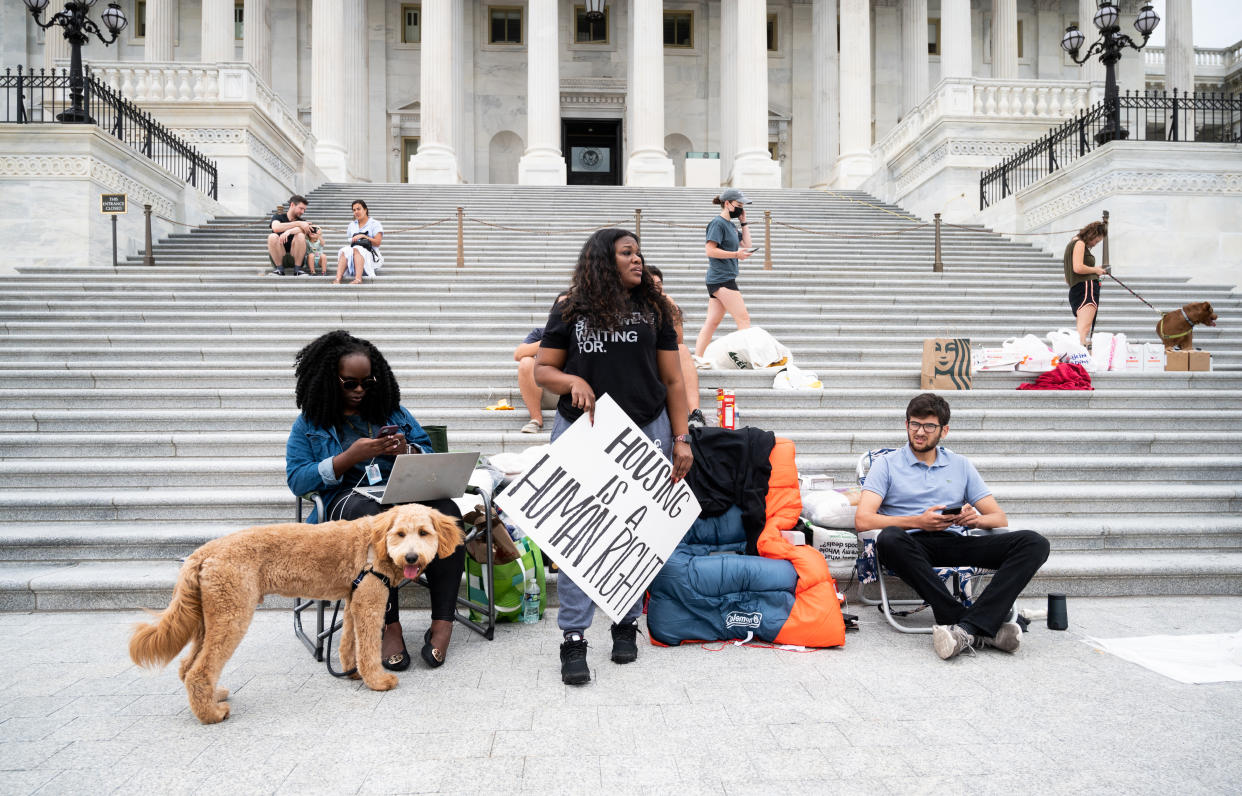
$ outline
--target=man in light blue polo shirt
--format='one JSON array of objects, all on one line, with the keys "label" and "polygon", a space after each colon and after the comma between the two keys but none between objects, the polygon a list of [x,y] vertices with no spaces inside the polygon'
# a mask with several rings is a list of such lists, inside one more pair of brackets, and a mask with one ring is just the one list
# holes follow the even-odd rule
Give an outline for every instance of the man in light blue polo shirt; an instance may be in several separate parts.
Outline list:
[{"label": "man in light blue polo shirt", "polygon": [[[1040,534],[1028,530],[981,536],[966,536],[966,529],[989,529],[1007,526],[1006,515],[973,465],[965,457],[951,452],[939,444],[949,433],[950,408],[945,400],[932,392],[912,398],[906,410],[908,445],[876,460],[867,474],[855,519],[856,531],[883,529],[875,541],[881,562],[911,586],[934,612],[933,645],[940,658],[948,660],[968,648],[992,647],[1013,653],[1020,645],[1021,629],[1016,623],[1004,621],[1018,595],[1048,557],[1049,543]],[[989,584],[969,609],[955,599],[935,572],[934,567],[969,566],[996,570]]]}]

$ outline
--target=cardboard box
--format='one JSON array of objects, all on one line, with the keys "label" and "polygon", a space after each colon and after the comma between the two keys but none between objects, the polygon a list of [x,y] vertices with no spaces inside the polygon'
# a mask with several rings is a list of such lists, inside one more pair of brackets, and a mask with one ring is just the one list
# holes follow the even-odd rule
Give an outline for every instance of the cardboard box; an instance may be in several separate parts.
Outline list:
[{"label": "cardboard box", "polygon": [[971,390],[972,378],[972,364],[970,340],[966,338],[936,338],[924,340],[921,375],[921,390]]},{"label": "cardboard box", "polygon": [[1199,350],[1194,350],[1187,353],[1187,371],[1206,372],[1211,370],[1211,356],[1210,352]]},{"label": "cardboard box", "polygon": [[1197,349],[1188,351],[1167,349],[1165,353],[1167,358],[1165,371],[1178,371],[1207,372],[1212,370],[1210,352]]}]

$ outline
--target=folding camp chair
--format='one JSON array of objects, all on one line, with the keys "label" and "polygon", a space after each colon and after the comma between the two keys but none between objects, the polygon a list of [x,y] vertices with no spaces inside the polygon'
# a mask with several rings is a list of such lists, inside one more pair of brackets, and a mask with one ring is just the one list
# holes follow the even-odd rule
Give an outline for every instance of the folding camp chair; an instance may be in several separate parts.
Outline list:
[{"label": "folding camp chair", "polygon": [[[294,633],[307,647],[316,661],[323,661],[334,676],[345,676],[333,668],[331,657],[332,638],[342,627],[344,619],[338,619],[343,601],[337,601],[333,607],[331,621],[326,616],[330,601],[297,598],[293,609]],[[486,602],[475,601],[459,595],[456,602],[459,608],[455,613],[456,620],[487,639],[493,640],[497,614],[492,590],[486,592]],[[491,526],[496,514],[492,503],[490,491],[469,484],[464,493],[479,496],[482,500],[486,522],[468,529],[465,538],[466,543],[480,538],[484,541],[487,553],[486,562],[482,562],[489,583],[493,565],[493,543]],[[317,492],[295,498],[295,522],[303,522],[303,502],[314,503],[317,521],[325,517],[325,505]],[[304,629],[302,615],[305,609],[315,608],[315,631],[313,637]],[[425,574],[416,579],[403,581],[398,588],[412,582],[427,586]],[[483,621],[474,621],[461,607],[482,615]]]}]

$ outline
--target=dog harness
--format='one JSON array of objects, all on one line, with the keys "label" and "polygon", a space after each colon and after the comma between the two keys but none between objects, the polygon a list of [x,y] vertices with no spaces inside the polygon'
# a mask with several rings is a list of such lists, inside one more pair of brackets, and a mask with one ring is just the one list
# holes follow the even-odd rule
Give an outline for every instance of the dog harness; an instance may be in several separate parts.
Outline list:
[{"label": "dog harness", "polygon": [[386,576],[381,573],[375,571],[372,567],[368,566],[360,571],[351,584],[351,592],[356,590],[368,573],[380,580],[387,588],[392,589],[392,583]]},{"label": "dog harness", "polygon": [[1188,325],[1188,329],[1180,333],[1166,336],[1163,332],[1163,325],[1164,317],[1161,318],[1158,324],[1158,335],[1172,339],[1177,339],[1185,336],[1191,333],[1195,324],[1189,319],[1185,312],[1184,308],[1179,308],[1179,311]]}]

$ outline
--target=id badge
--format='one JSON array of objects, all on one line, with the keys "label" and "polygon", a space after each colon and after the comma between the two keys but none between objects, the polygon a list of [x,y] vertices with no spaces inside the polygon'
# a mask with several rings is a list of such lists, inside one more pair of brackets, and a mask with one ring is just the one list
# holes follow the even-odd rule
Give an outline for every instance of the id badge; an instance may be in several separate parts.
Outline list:
[{"label": "id badge", "polygon": [[365,471],[369,484],[373,486],[380,482],[383,479],[377,463],[372,463],[366,466]]}]

